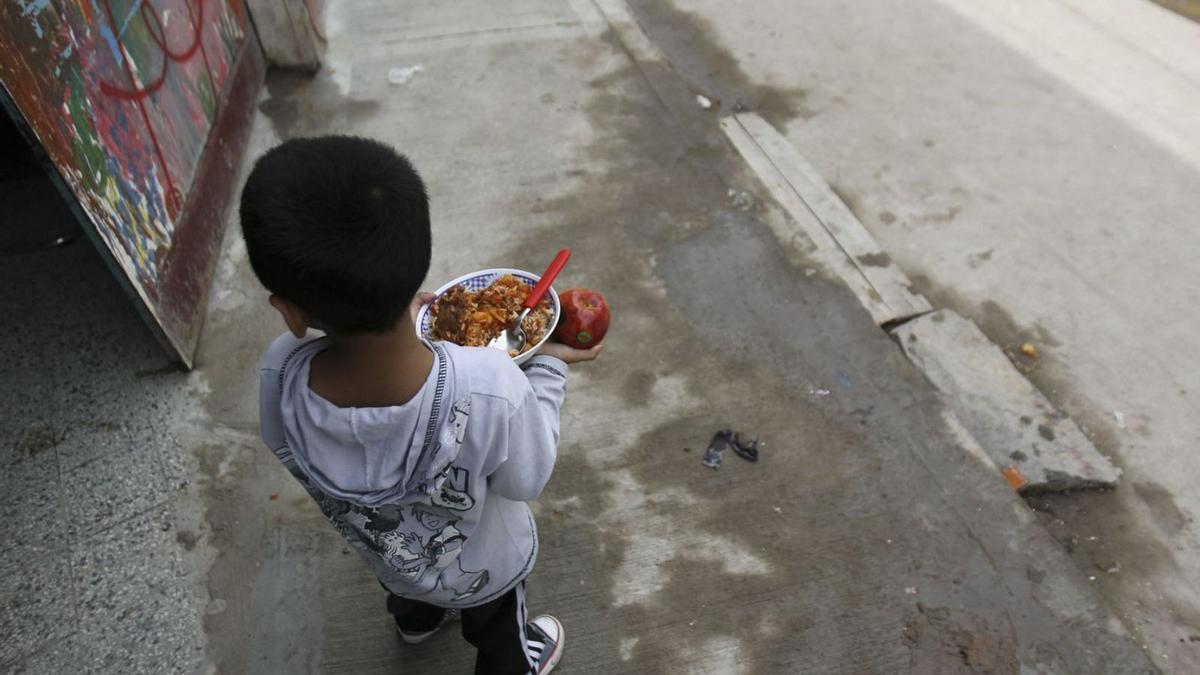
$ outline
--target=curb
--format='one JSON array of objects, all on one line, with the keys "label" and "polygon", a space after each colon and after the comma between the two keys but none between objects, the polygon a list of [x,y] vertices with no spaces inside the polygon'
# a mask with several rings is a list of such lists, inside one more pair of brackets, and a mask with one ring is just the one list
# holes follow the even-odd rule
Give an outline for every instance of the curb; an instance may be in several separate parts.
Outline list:
[{"label": "curb", "polygon": [[904,354],[925,376],[1012,488],[1020,493],[1111,487],[1118,483],[1121,472],[1095,448],[1071,418],[1057,409],[1018,371],[1000,348],[990,341],[974,323],[946,309],[935,312],[927,300],[911,290],[912,284],[820,175],[780,133],[757,114],[745,113],[722,118],[720,127],[767,190],[789,214],[803,235],[813,242],[821,262],[844,281],[875,321],[898,341]]},{"label": "curb", "polygon": [[780,203],[815,246],[824,264],[842,278],[879,326],[893,325],[933,310],[928,300],[911,290],[912,284],[818,173],[781,134],[756,113],[742,113],[723,118],[720,122],[723,131],[776,201]]},{"label": "curb", "polygon": [[1016,370],[1006,354],[989,340],[974,323],[949,310],[939,310],[903,324],[892,332],[907,357],[937,389],[947,407],[952,410],[993,461],[1011,487],[1021,493],[1114,487],[1122,472],[1092,444],[1069,416],[1055,408],[1031,383]]},{"label": "curb", "polygon": [[745,113],[722,118],[720,127],[767,190],[789,214],[802,234],[813,242],[821,263],[844,281],[875,321],[898,341],[904,354],[925,376],[1012,488],[1020,493],[1111,487],[1118,483],[1121,471],[1096,449],[1070,417],[1055,408],[1013,365],[1001,349],[989,340],[974,323],[948,310],[934,311],[926,298],[913,292],[911,283],[822,177],[779,132],[757,114]]}]

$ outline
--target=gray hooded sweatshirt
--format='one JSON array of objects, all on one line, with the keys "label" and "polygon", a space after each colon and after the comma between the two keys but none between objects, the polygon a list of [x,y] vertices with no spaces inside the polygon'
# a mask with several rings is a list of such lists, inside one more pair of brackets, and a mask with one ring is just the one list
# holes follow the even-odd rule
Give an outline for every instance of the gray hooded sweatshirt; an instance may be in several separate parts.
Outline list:
[{"label": "gray hooded sweatshirt", "polygon": [[560,407],[565,394],[567,367],[561,360],[536,355],[521,370],[500,350],[462,347],[444,342],[427,343],[434,355],[434,364],[422,389],[404,405],[378,408],[340,408],[322,398],[308,387],[310,362],[328,343],[322,336],[297,339],[286,333],[271,344],[260,368],[261,437],[393,594],[444,607],[470,607],[486,603],[511,589],[530,572],[537,553],[537,530],[526,502],[537,498],[548,480],[556,458]]}]

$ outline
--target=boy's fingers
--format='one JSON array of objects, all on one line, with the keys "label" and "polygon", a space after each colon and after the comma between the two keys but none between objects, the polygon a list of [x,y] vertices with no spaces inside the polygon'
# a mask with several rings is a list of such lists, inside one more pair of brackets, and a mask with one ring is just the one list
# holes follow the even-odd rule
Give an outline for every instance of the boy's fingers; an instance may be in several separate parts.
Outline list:
[{"label": "boy's fingers", "polygon": [[542,353],[548,356],[559,358],[567,363],[575,363],[595,360],[599,354],[603,346],[602,344],[587,350],[574,348],[561,343],[554,342],[548,344],[543,347]]},{"label": "boy's fingers", "polygon": [[419,309],[423,306],[432,303],[436,298],[436,294],[425,291],[421,291],[416,294],[409,306],[410,315],[415,322]]},{"label": "boy's fingers", "polygon": [[574,352],[573,357],[577,362],[586,362],[596,359],[600,352],[602,345],[598,345],[586,350],[575,349],[571,350]]}]

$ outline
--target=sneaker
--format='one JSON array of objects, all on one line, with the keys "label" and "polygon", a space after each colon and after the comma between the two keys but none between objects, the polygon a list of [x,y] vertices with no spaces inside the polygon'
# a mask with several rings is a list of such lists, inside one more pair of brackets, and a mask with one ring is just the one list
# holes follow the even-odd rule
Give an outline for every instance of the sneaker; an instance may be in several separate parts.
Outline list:
[{"label": "sneaker", "polygon": [[430,638],[436,633],[446,624],[460,617],[460,610],[456,609],[447,609],[440,623],[436,627],[431,630],[420,632],[408,632],[402,629],[397,625],[397,631],[404,642],[408,644],[418,644]]},{"label": "sneaker", "polygon": [[565,640],[564,630],[560,622],[552,616],[544,615],[536,618],[527,625],[527,645],[535,664],[533,675],[546,675],[553,670],[561,658]]}]

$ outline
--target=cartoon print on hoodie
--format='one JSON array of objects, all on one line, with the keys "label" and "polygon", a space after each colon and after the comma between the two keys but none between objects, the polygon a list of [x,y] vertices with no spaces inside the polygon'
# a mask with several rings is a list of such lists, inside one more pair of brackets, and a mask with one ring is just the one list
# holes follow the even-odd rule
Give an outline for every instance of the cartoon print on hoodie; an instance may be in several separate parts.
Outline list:
[{"label": "cartoon print on hoodie", "polygon": [[473,607],[506,592],[527,575],[538,553],[537,530],[526,501],[536,498],[554,462],[558,411],[564,393],[566,366],[549,357],[535,357],[527,373],[495,350],[465,348],[443,343],[427,343],[436,358],[423,388],[406,404],[373,408],[339,408],[315,395],[307,386],[310,360],[328,345],[321,337],[299,339],[284,334],[270,347],[260,370],[263,439],[316,502],[318,506],[392,593],[448,607]]}]

